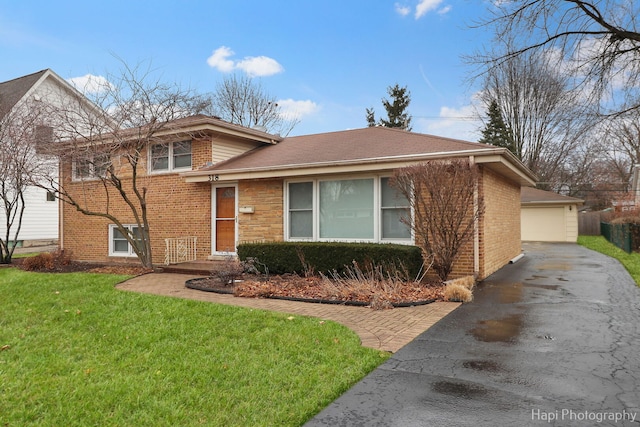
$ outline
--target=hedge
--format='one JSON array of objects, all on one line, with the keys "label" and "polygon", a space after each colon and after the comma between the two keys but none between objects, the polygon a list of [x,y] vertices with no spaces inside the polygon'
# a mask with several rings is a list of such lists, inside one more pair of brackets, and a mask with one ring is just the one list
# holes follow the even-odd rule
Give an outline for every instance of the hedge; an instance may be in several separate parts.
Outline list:
[{"label": "hedge", "polygon": [[237,248],[237,253],[240,260],[245,261],[249,258],[256,259],[268,268],[269,273],[274,274],[296,273],[301,274],[305,273],[305,268],[302,264],[300,254],[302,254],[306,264],[312,268],[315,273],[325,273],[335,270],[340,273],[344,272],[345,266],[350,267],[355,260],[362,269],[368,262],[384,268],[392,263],[398,266],[403,265],[412,277],[416,276],[422,267],[423,261],[421,249],[416,246],[393,244],[322,242],[261,242],[259,243],[240,243]]}]

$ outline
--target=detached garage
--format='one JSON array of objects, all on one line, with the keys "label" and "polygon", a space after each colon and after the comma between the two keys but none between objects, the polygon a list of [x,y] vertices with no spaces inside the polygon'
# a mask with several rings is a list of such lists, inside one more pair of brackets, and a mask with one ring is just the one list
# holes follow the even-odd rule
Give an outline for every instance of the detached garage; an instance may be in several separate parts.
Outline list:
[{"label": "detached garage", "polygon": [[578,235],[578,206],[583,205],[583,200],[529,187],[521,187],[521,240],[526,241],[569,242],[576,242]]}]

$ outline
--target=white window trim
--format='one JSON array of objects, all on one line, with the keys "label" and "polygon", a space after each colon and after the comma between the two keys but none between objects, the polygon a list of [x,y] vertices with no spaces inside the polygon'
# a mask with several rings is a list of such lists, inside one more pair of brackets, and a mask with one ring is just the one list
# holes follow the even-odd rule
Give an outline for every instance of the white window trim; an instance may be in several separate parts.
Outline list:
[{"label": "white window trim", "polygon": [[[284,196],[284,211],[283,220],[285,241],[352,242],[381,243],[392,243],[412,245],[415,244],[415,237],[413,231],[410,226],[410,233],[411,235],[409,239],[395,238],[382,238],[382,205],[381,182],[382,178],[389,178],[391,175],[359,175],[347,176],[341,175],[339,176],[330,176],[315,178],[285,180],[283,192]],[[355,180],[358,179],[373,179],[374,229],[374,236],[370,239],[325,238],[320,238],[319,203],[320,194],[319,189],[319,183],[325,181]],[[289,205],[289,183],[302,183],[311,181],[313,194],[312,201],[312,238],[295,238],[290,236],[289,219],[290,214]],[[413,219],[413,212],[411,216]]]},{"label": "white window trim", "polygon": [[[192,170],[193,164],[193,140],[182,140],[180,141],[175,141],[149,145],[148,149],[147,156],[149,167],[149,173],[155,175],[160,174],[164,174],[176,172],[187,171]],[[174,144],[183,142],[191,142],[191,166],[178,168],[174,167]],[[155,145],[165,145],[166,143],[168,146],[168,169],[153,169],[152,146]]]},{"label": "white window trim", "polygon": [[[95,155],[88,156],[77,158],[73,158],[72,163],[72,182],[91,181],[96,181],[105,177],[96,176],[95,171]],[[84,160],[89,161],[89,170],[90,168],[89,176],[78,176],[77,171],[77,163]]]},{"label": "white window trim", "polygon": [[[117,226],[114,224],[109,224],[109,231],[108,235],[109,241],[109,257],[135,257],[137,256],[134,251],[130,243],[128,242],[128,253],[120,252],[116,252],[114,249],[114,235],[113,230],[117,229]],[[124,224],[122,225],[130,231],[134,227],[138,227],[137,224]]]}]

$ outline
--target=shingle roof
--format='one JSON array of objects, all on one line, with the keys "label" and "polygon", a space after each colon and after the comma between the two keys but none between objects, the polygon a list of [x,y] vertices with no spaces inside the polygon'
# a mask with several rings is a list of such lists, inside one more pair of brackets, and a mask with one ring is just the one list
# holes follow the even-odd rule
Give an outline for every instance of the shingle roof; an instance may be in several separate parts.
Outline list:
[{"label": "shingle roof", "polygon": [[15,106],[15,105],[48,70],[42,70],[35,73],[20,77],[15,79],[0,83],[0,118],[2,117]]},{"label": "shingle roof", "polygon": [[354,161],[365,161],[373,159],[391,159],[395,157],[489,149],[495,149],[495,146],[469,142],[441,137],[409,132],[397,129],[382,127],[370,127],[366,128],[292,137],[287,137],[276,145],[260,147],[244,154],[201,170],[207,171],[244,170],[258,168],[271,168],[288,167],[295,165],[327,164]]},{"label": "shingle roof", "polygon": [[542,203],[547,204],[582,204],[584,201],[580,199],[561,195],[557,193],[530,187],[521,187],[521,203],[526,204]]}]

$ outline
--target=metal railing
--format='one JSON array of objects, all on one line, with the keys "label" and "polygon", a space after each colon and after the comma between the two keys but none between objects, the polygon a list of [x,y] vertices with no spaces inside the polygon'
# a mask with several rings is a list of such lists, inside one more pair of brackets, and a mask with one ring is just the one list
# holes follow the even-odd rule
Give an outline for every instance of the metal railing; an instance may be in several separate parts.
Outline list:
[{"label": "metal railing", "polygon": [[166,246],[165,255],[165,265],[174,264],[183,262],[196,261],[196,251],[197,237],[179,237],[177,238],[169,238],[165,239]]}]

